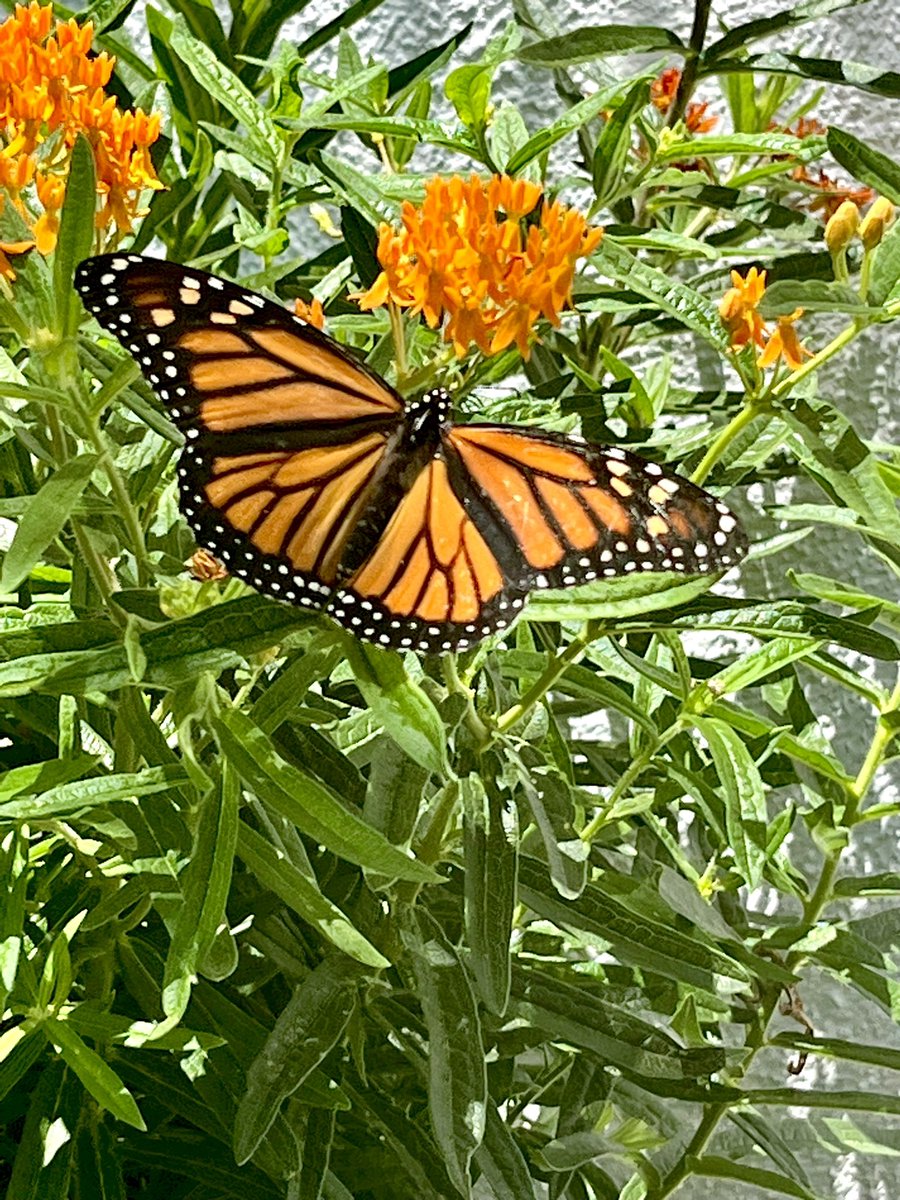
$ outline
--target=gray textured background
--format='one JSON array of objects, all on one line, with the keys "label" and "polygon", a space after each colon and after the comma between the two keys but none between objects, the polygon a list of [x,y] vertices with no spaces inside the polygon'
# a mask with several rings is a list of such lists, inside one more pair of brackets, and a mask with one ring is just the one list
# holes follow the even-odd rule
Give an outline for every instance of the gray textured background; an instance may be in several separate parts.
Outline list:
[{"label": "gray textured background", "polygon": [[[478,6],[462,0],[389,0],[353,32],[362,49],[396,64],[441,41],[470,21],[476,24],[456,63],[477,58],[486,41],[500,32],[512,16],[511,5],[494,0]],[[822,391],[850,417],[863,437],[897,441],[900,430],[898,341],[894,328],[871,330],[822,375]],[[900,70],[900,4],[895,0],[872,0],[867,4],[790,32],[775,48],[800,51],[809,56],[856,60],[891,69]],[[769,1116],[783,1115],[779,1126],[804,1163],[815,1160],[812,1182],[820,1194],[847,1200],[896,1200],[900,1195],[900,1133],[891,1143],[894,1152],[876,1158],[834,1153],[817,1145],[817,1136],[800,1108],[791,1111],[769,1110]],[[861,558],[858,540],[825,532],[793,547],[785,558],[765,559],[748,574],[747,587],[760,595],[785,592],[784,565],[849,579],[882,592],[894,585],[871,558]],[[826,978],[809,972],[802,987],[806,1006],[822,1034],[900,1047],[900,1031],[876,1006]],[[661,0],[609,0],[604,4],[533,3],[548,35],[586,24],[624,23],[665,25],[688,39],[693,9],[691,4]],[[828,90],[815,112],[824,122],[855,131],[894,155],[900,141],[900,106],[843,87]],[[844,691],[817,689],[812,702],[826,717],[823,726],[853,769],[862,759],[872,731],[871,713],[856,707]],[[538,128],[559,106],[550,75],[508,64],[498,75],[495,97],[507,96],[518,104],[531,128]],[[851,1064],[834,1065],[811,1059],[798,1086],[861,1087],[896,1092],[896,1077]],[[875,871],[897,868],[897,840],[893,827],[870,825],[858,832],[849,869]],[[778,11],[788,5],[771,0],[749,5],[743,0],[716,0],[713,16],[728,26]],[[785,1083],[785,1055],[771,1050],[761,1056],[750,1080],[759,1086]],[[296,23],[299,39],[346,7],[338,0],[318,0]],[[723,1194],[721,1183],[695,1179],[677,1193],[687,1200],[705,1200]],[[886,769],[876,782],[879,800],[900,799],[900,781]],[[742,1200],[775,1194],[728,1182],[728,1193]],[[433,157],[413,160],[412,169],[457,168]],[[827,328],[815,327],[810,342],[820,347],[828,337]],[[625,71],[630,64],[612,59],[605,69]],[[769,909],[771,896],[754,896],[755,906]],[[713,84],[703,95],[721,109]],[[695,371],[694,362],[685,362],[685,372]],[[717,1147],[727,1154],[727,1140]],[[564,165],[560,151],[556,169]]]}]

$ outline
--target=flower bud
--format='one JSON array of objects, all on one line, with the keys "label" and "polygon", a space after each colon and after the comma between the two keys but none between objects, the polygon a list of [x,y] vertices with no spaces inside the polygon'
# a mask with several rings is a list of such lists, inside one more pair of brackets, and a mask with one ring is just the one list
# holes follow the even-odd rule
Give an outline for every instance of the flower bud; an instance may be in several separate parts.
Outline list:
[{"label": "flower bud", "polygon": [[856,234],[860,220],[858,207],[853,201],[845,200],[838,208],[826,224],[824,236],[829,252],[833,255],[841,253],[849,246]]},{"label": "flower bud", "polygon": [[893,220],[895,213],[894,205],[884,196],[876,198],[859,227],[859,235],[866,251],[870,251],[880,244],[886,230]]}]

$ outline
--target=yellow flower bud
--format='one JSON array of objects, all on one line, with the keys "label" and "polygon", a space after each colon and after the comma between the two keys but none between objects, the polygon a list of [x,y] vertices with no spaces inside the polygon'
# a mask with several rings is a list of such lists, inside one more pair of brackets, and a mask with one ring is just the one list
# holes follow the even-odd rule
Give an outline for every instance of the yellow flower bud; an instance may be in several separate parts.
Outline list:
[{"label": "yellow flower bud", "polygon": [[859,210],[856,204],[850,200],[845,200],[838,208],[826,224],[824,236],[829,252],[834,255],[846,250],[856,234],[860,222]]},{"label": "yellow flower bud", "polygon": [[859,235],[866,251],[870,251],[880,244],[886,230],[893,220],[895,213],[894,205],[885,197],[877,197],[859,226]]}]

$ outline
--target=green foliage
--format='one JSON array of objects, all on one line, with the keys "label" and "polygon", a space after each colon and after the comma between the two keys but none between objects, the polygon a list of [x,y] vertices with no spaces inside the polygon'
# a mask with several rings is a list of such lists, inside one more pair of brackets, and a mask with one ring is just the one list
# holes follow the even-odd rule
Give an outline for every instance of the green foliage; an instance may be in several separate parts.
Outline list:
[{"label": "green foliage", "polygon": [[[177,509],[172,458],[181,440],[133,366],[80,310],[70,287],[76,263],[94,247],[94,163],[87,141],[76,143],[55,254],[20,257],[0,296],[0,756],[0,1179],[10,1200],[441,1198],[663,1200],[697,1176],[813,1200],[829,1155],[896,1156],[900,1052],[819,1026],[812,981],[818,973],[900,1021],[896,974],[900,875],[850,873],[848,851],[861,824],[882,820],[893,838],[900,805],[875,779],[898,757],[900,612],[891,583],[900,570],[900,448],[868,441],[818,383],[817,369],[865,334],[900,317],[900,225],[874,250],[829,258],[810,204],[821,162],[900,200],[900,166],[855,134],[791,130],[814,102],[804,79],[897,98],[897,74],[799,55],[811,23],[855,1],[817,0],[707,36],[702,1],[690,45],[669,29],[636,25],[543,30],[525,7],[476,62],[464,57],[468,27],[417,58],[365,61],[349,30],[378,6],[361,0],[295,47],[281,32],[303,0],[234,0],[227,28],[214,5],[173,0],[140,18],[121,0],[92,4],[97,47],[118,55],[117,93],[168,114],[156,166],[164,183],[127,245],[223,272],[283,299],[321,299],[333,333],[412,392],[448,373],[460,386],[463,410],[623,442],[732,496],[756,544],[738,595],[672,573],[535,596],[515,629],[456,661],[376,651],[312,614],[183,570],[193,545]],[[607,235],[574,285],[574,308],[523,363],[515,353],[454,363],[422,323],[359,311],[352,298],[376,276],[376,225],[424,193],[420,149],[483,174],[499,169],[542,183],[548,200],[574,189]],[[732,267],[770,270],[760,314],[771,322],[804,309],[799,330],[813,356],[762,372],[751,348],[734,347],[718,308]],[[797,571],[792,549],[808,534],[850,538],[866,568],[853,580]],[[607,58],[653,50],[685,68],[667,114],[651,103],[653,72],[610,78]],[[563,101],[531,128],[504,89],[521,62]],[[852,764],[822,734],[840,692],[865,734],[866,755]],[[827,1058],[833,1074],[767,1088],[750,1071],[760,1054],[787,1065]],[[696,82],[731,115],[713,131],[697,131]],[[489,386],[525,372],[527,394],[499,401]],[[7,196],[2,237],[22,239],[21,217]],[[879,1071],[878,1090],[859,1089],[854,1063]],[[757,53],[757,41],[781,37],[780,52]]]}]

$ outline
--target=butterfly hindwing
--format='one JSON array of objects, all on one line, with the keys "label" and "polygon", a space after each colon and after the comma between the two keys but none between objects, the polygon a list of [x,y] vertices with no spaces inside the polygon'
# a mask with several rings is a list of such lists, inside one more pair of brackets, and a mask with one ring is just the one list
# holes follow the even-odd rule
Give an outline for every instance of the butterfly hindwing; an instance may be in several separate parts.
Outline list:
[{"label": "butterfly hindwing", "polygon": [[435,456],[422,469],[398,505],[369,556],[337,592],[328,612],[358,635],[382,644],[428,651],[462,649],[509,624],[523,604],[525,591],[511,584],[490,544],[489,532],[479,528],[452,487],[443,457]]}]

